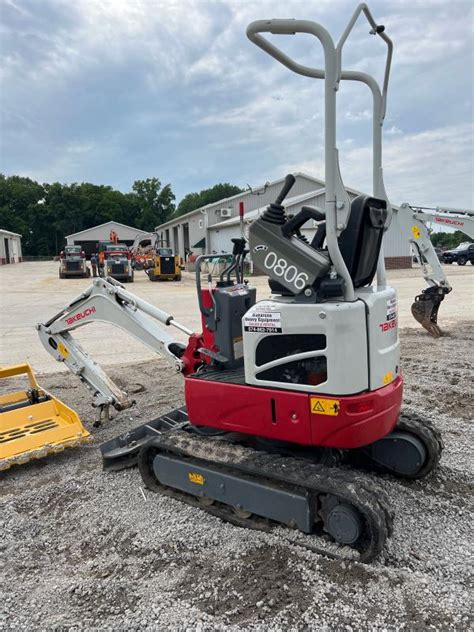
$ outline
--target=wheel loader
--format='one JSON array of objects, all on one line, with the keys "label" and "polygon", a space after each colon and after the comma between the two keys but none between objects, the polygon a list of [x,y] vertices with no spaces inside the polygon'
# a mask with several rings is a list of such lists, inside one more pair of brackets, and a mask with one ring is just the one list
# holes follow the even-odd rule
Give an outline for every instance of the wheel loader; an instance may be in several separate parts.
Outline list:
[{"label": "wheel loader", "polygon": [[[382,136],[393,43],[365,4],[359,5],[337,44],[322,25],[307,20],[275,19],[253,21],[246,30],[250,41],[294,73],[324,81],[326,202],[324,211],[307,206],[289,219],[283,204],[296,179],[290,173],[277,199],[250,226],[248,239],[235,239],[231,261],[216,282],[202,280],[201,267],[212,254],[197,258],[196,280],[203,332],[193,332],[166,312],[136,296],[111,278],[102,278],[37,329],[46,351],[73,371],[90,390],[94,406],[103,411],[112,406],[121,411],[134,403],[74,340],[73,330],[97,321],[106,321],[124,329],[162,356],[184,377],[184,405],[101,446],[104,468],[110,471],[137,464],[148,489],[170,495],[240,526],[264,530],[276,524],[308,534],[304,546],[332,556],[370,562],[380,554],[392,532],[393,511],[383,485],[364,471],[370,469],[409,479],[423,478],[435,468],[442,452],[442,439],[429,420],[402,412],[403,383],[398,332],[398,304],[395,290],[386,284],[382,242],[393,213],[384,188],[381,158]],[[373,108],[373,192],[350,201],[340,174],[336,136],[336,99],[341,82],[355,81],[370,88]],[[342,49],[359,16],[367,18],[371,34],[386,44],[387,56],[382,88],[368,73],[342,69]],[[284,53],[268,35],[293,36],[304,33],[317,38],[324,50],[324,69],[303,66]],[[257,301],[256,290],[244,277],[244,260],[248,254],[269,279],[270,298]],[[310,220],[319,226],[310,244],[301,235],[301,227]],[[186,344],[176,339],[172,331],[187,335]]]}]

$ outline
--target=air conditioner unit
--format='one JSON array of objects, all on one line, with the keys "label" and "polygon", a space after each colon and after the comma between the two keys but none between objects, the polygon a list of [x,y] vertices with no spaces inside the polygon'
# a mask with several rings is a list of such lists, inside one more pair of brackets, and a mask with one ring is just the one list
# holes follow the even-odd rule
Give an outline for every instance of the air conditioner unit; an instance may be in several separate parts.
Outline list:
[{"label": "air conditioner unit", "polygon": [[221,217],[225,217],[227,218],[232,217],[232,209],[230,208],[222,208],[221,210],[220,208],[220,213]]}]

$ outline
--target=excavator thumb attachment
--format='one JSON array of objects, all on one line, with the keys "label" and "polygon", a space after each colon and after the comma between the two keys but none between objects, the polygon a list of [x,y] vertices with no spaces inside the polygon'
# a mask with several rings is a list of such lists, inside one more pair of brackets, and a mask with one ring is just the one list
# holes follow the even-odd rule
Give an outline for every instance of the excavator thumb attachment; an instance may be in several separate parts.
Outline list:
[{"label": "excavator thumb attachment", "polygon": [[433,337],[438,338],[444,334],[437,323],[437,319],[439,307],[445,296],[451,289],[436,286],[432,286],[422,291],[422,293],[416,296],[411,308],[412,315]]},{"label": "excavator thumb attachment", "polygon": [[6,394],[0,394],[0,471],[8,469],[11,465],[20,464],[58,452],[67,447],[75,447],[89,440],[90,436],[75,412],[49,393],[40,387],[29,364],[21,364],[0,369],[0,388],[2,379],[24,375],[28,376],[29,388]]}]

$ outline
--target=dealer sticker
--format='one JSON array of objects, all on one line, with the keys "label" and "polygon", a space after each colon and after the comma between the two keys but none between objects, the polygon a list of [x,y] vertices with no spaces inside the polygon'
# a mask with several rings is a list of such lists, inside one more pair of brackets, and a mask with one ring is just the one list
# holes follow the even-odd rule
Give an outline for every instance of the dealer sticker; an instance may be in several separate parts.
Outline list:
[{"label": "dealer sticker", "polygon": [[396,318],[397,314],[397,301],[396,297],[393,297],[387,300],[387,316],[385,320],[390,321]]},{"label": "dealer sticker", "polygon": [[247,332],[274,333],[282,333],[281,312],[265,312],[253,312],[252,314],[244,316],[244,330]]}]

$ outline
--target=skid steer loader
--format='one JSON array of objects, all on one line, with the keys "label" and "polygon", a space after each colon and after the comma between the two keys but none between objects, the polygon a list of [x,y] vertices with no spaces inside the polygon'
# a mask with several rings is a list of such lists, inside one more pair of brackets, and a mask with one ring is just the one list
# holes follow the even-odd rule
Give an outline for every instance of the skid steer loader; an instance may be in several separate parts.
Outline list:
[{"label": "skid steer loader", "polygon": [[[109,278],[100,279],[47,322],[37,327],[44,348],[57,360],[66,364],[90,389],[95,407],[123,410],[134,403],[73,339],[72,331],[95,321],[106,321],[124,329],[163,356],[184,378],[185,405],[101,446],[105,469],[118,469],[136,464],[147,487],[197,506],[222,519],[249,528],[266,529],[277,523],[312,535],[310,548],[329,555],[369,562],[379,555],[392,531],[393,513],[384,488],[361,470],[369,468],[410,479],[425,477],[439,463],[442,441],[429,420],[402,412],[403,379],[401,370],[396,291],[387,285],[381,243],[393,215],[383,184],[381,157],[382,129],[393,45],[383,26],[376,23],[366,4],[358,6],[336,47],[326,28],[306,20],[259,20],[247,27],[248,39],[294,72],[325,82],[325,149],[326,197],[325,212],[308,206],[289,219],[283,203],[296,179],[289,174],[278,197],[249,228],[249,240],[235,238],[231,262],[215,283],[210,275],[206,286],[201,280],[201,265],[214,254],[198,258],[196,268],[197,293],[203,331],[195,334],[164,311],[125,290],[124,286]],[[336,95],[341,81],[358,81],[370,88],[373,104],[373,195],[360,195],[351,204],[340,175],[336,137]],[[361,13],[369,21],[370,33],[382,39],[388,49],[382,90],[369,74],[341,69],[342,48]],[[295,62],[262,35],[267,33],[286,36],[304,33],[314,36],[323,45],[325,69],[311,68]],[[256,290],[244,278],[244,260],[250,250],[254,264],[268,275],[272,297],[256,302]],[[316,220],[319,229],[310,244],[303,239],[300,231],[305,222]],[[165,328],[176,329],[188,336],[187,344],[177,341]]]},{"label": "skid steer loader", "polygon": [[40,387],[29,364],[21,364],[0,369],[0,386],[3,386],[2,381],[8,378],[24,376],[28,379],[28,388],[0,395],[0,472],[14,465],[23,464],[29,461],[62,451],[67,447],[76,447],[88,441],[89,434],[82,424],[77,414],[58,399]]}]

